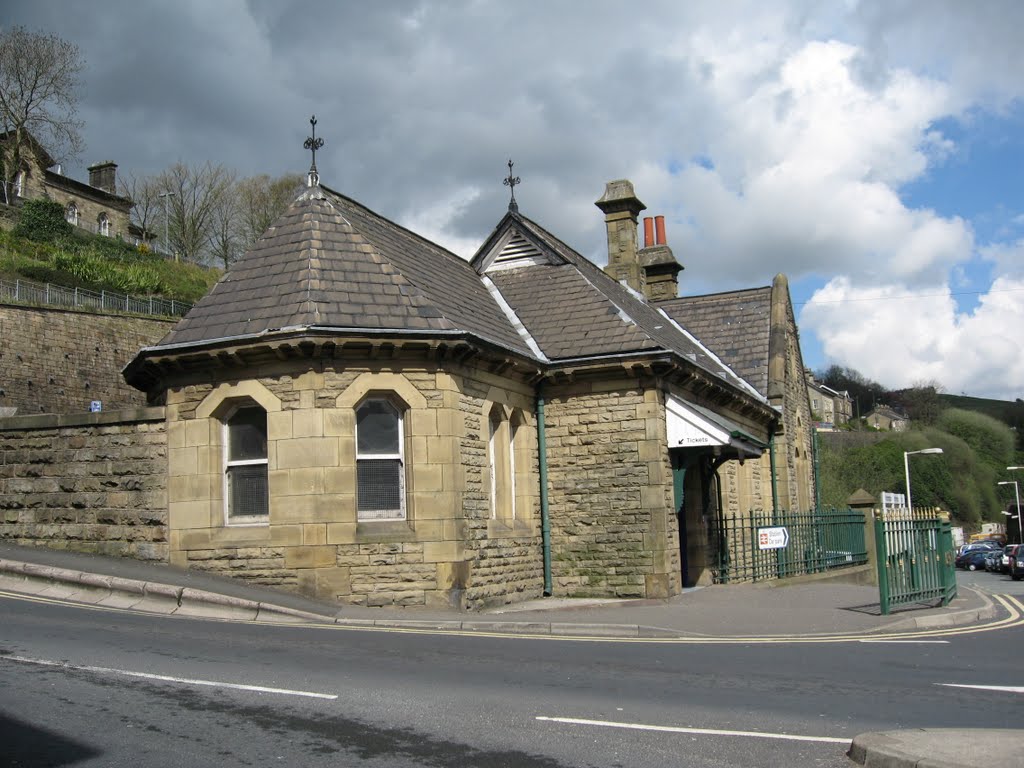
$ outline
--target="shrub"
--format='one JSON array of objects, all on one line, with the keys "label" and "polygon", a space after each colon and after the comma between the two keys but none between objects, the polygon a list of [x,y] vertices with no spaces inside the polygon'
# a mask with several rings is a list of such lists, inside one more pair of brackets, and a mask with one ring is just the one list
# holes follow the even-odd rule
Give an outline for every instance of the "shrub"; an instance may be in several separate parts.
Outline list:
[{"label": "shrub", "polygon": [[64,219],[64,210],[60,203],[49,199],[40,198],[27,200],[21,205],[19,220],[14,230],[15,235],[38,242],[54,242],[71,234],[72,226]]}]

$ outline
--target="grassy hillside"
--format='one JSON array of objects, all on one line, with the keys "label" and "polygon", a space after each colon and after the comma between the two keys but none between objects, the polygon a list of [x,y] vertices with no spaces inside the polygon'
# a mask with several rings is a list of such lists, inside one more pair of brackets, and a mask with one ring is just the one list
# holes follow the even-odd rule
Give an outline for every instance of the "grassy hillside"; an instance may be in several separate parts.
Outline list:
[{"label": "grassy hillside", "polygon": [[194,303],[208,291],[220,276],[220,270],[165,259],[143,247],[138,248],[114,239],[90,234],[78,229],[52,242],[40,242],[22,237],[0,228],[0,280],[13,281],[17,279],[96,291],[107,290],[139,296],[154,296]]},{"label": "grassy hillside", "polygon": [[983,413],[1018,429],[1024,425],[1024,401],[1019,398],[1015,401],[997,400],[973,397],[961,395],[938,394],[939,399],[944,407],[955,408]]}]

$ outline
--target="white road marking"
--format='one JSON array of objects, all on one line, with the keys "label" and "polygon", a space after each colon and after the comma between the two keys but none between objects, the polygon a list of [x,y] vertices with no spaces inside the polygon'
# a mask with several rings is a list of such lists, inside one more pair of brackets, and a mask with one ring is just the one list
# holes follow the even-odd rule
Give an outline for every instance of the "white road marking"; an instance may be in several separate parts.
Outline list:
[{"label": "white road marking", "polygon": [[774,733],[696,728],[629,723],[570,718],[536,716],[535,720],[577,725],[586,725],[637,730],[706,735],[733,736],[795,741],[849,744],[852,740],[848,738],[824,737]]},{"label": "white road marking", "polygon": [[861,639],[857,641],[861,643],[886,644],[949,644],[949,640],[899,640],[871,639]]},{"label": "white road marking", "polygon": [[963,684],[938,684],[947,687],[953,687],[974,689],[996,691],[1018,693],[1024,693],[1024,687],[1020,686],[1005,686],[985,685]]},{"label": "white road marking", "polygon": [[338,698],[338,695],[306,691],[196,679],[183,678],[126,670],[85,665],[74,665],[62,662],[14,656],[0,656],[0,660],[6,660],[35,665],[57,667],[67,669],[85,671],[102,674],[110,674],[166,682],[268,693],[334,700]]}]

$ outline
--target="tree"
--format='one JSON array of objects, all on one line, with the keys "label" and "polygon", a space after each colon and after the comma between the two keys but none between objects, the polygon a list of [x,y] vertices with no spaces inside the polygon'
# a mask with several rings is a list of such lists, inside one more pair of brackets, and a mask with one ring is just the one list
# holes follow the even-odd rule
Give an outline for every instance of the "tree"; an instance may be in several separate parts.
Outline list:
[{"label": "tree", "polygon": [[159,235],[158,226],[162,222],[163,210],[163,201],[160,197],[161,188],[154,177],[137,177],[133,174],[129,175],[119,181],[120,193],[132,201],[131,220],[143,233],[143,239],[148,245],[152,235]]},{"label": "tree", "polygon": [[287,208],[304,184],[304,177],[299,174],[286,174],[274,179],[265,174],[244,179],[237,184],[239,227],[243,251],[251,246]]},{"label": "tree", "polygon": [[902,408],[913,422],[926,425],[930,425],[935,423],[943,409],[939,396],[941,389],[941,385],[934,381],[916,382],[911,388],[891,393],[889,397],[891,405]]},{"label": "tree", "polygon": [[228,194],[234,182],[234,174],[220,165],[213,165],[208,162],[202,166],[191,167],[178,163],[157,176],[157,184],[166,198],[169,219],[166,224],[171,246],[184,259],[198,263],[203,261],[207,251],[212,233],[216,208],[220,203],[222,196]]},{"label": "tree", "polygon": [[79,76],[85,65],[78,47],[56,36],[30,32],[23,27],[15,26],[0,32],[0,120],[6,139],[2,144],[3,177],[5,197],[22,165],[23,152],[28,146],[29,134],[56,159],[70,159],[81,151],[81,121],[76,119]]},{"label": "tree", "polygon": [[238,184],[217,196],[211,211],[208,245],[211,258],[215,261],[220,262],[226,270],[243,249],[242,238],[240,234],[239,217],[240,206],[236,192]]}]

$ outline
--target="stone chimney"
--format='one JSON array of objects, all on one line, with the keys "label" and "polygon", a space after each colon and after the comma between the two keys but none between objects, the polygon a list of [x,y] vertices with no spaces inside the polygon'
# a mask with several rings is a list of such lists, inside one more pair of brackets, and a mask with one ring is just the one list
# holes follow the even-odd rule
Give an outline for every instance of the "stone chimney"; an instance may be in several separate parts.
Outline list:
[{"label": "stone chimney", "polygon": [[638,215],[647,208],[635,195],[631,182],[627,180],[615,180],[607,183],[605,193],[595,204],[605,215],[608,243],[608,263],[604,270],[612,278],[625,284],[639,292],[644,292],[644,272],[641,268],[637,255],[637,237]]},{"label": "stone chimney", "polygon": [[678,274],[683,268],[676,260],[666,241],[664,216],[644,218],[644,248],[638,252],[638,260],[644,275],[644,295],[651,302],[678,298]]},{"label": "stone chimney", "polygon": [[106,161],[89,166],[89,185],[107,192],[111,194],[117,194],[116,185],[116,173],[117,165],[111,161]]}]

